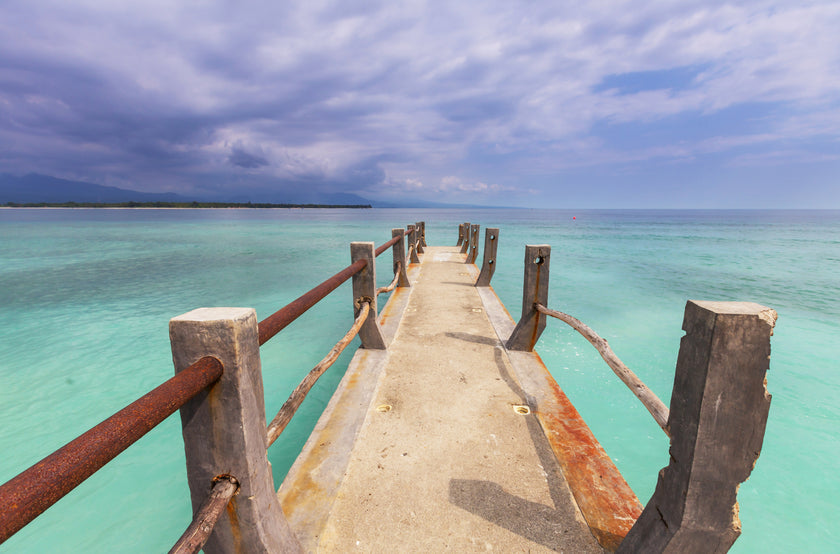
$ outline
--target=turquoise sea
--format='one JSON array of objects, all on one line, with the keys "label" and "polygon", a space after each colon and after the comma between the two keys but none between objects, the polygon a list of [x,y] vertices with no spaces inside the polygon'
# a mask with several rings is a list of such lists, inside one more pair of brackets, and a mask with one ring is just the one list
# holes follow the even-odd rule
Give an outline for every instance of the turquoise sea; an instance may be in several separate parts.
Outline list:
[{"label": "turquoise sea", "polygon": [[[523,245],[547,243],[553,246],[549,305],[580,318],[608,340],[616,353],[668,404],[686,299],[757,301],[779,311],[767,384],[773,398],[763,451],[751,478],[741,486],[739,497],[743,533],[732,552],[836,552],[840,539],[840,440],[840,362],[840,211],[288,210],[0,210],[0,483],[10,478],[170,377],[173,372],[168,339],[168,319],[201,306],[254,306],[260,320],[347,265],[350,240],[388,241],[391,228],[425,219],[429,244],[455,244],[458,223],[465,221],[501,228],[495,289],[512,314],[520,312]],[[168,550],[191,520],[178,415],[171,417],[2,546],[1,552],[162,552]],[[657,471],[668,463],[668,441],[644,409],[585,340],[559,322],[552,321],[538,344],[539,353],[644,504],[654,489]],[[347,329],[352,321],[349,286],[344,285],[262,348],[267,412],[272,416],[299,381]],[[314,389],[287,431],[269,450],[277,484],[284,477],[351,358],[349,349]],[[389,282],[386,255],[380,265],[380,285]]]}]

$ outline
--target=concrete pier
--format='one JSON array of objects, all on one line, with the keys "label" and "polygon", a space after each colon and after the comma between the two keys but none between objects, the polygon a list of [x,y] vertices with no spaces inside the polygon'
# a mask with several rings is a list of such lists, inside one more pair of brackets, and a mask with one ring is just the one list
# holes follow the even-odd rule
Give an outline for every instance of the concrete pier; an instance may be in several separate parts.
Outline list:
[{"label": "concrete pier", "polygon": [[[493,293],[473,287],[479,272],[473,264],[466,264],[460,247],[427,247],[421,264],[411,264],[408,274],[413,287],[397,290],[380,317],[388,351],[359,350],[311,437],[277,494],[288,520],[305,551],[334,552],[438,551],[593,552],[602,551],[579,509],[538,418],[529,406],[529,394],[524,390],[481,296]],[[509,333],[513,324],[508,315],[504,326]]]},{"label": "concrete pier", "polygon": [[[522,317],[515,323],[491,286],[499,228],[486,229],[483,271],[475,266],[479,225],[463,223],[458,247],[426,247],[424,221],[409,226],[408,253],[400,227],[377,249],[372,242],[351,243],[351,264],[259,323],[252,308],[201,308],[172,319],[169,324],[176,375],[0,487],[0,544],[175,411],[180,408],[191,497],[197,513],[171,552],[187,554],[203,548],[205,552],[433,552],[444,551],[682,553],[726,552],[741,533],[737,490],[752,471],[761,450],[771,399],[765,383],[776,311],[752,302],[687,301],[670,409],[616,356],[605,339],[574,316],[547,307],[551,246],[525,245]],[[660,471],[655,492],[644,508],[534,349],[549,316],[566,323],[585,338],[651,414],[670,440],[669,465]],[[351,277],[355,323],[328,355],[311,370],[266,429],[259,347]],[[361,343],[309,439],[275,495],[267,452],[312,386],[355,336]],[[393,247],[393,281],[377,288],[376,257]],[[391,294],[378,314],[378,295]]]}]

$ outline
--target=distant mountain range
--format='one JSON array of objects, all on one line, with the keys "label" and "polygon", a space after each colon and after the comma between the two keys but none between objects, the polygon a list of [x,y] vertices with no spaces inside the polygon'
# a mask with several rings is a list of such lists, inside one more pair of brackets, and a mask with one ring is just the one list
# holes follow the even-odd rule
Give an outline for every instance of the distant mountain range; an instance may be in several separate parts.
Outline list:
[{"label": "distant mountain range", "polygon": [[200,197],[189,197],[173,193],[150,193],[57,178],[39,174],[32,173],[20,177],[9,174],[0,174],[0,205],[11,203],[113,203],[136,202],[227,202],[246,203],[251,202],[306,204],[355,205],[370,205],[376,208],[474,208],[482,206],[455,205],[421,201],[399,202],[382,202],[372,201],[357,195],[348,193],[322,193],[317,191],[303,190],[270,194],[261,193],[259,198],[251,198],[246,194],[238,193]]},{"label": "distant mountain range", "polygon": [[[94,184],[86,182],[68,180],[32,173],[21,177],[0,173],[0,205],[8,203],[61,203],[72,202],[83,203],[160,202],[237,202],[246,203],[253,200],[246,195],[238,194],[197,197],[189,197],[173,193],[151,193]],[[277,203],[351,205],[370,205],[370,201],[354,194],[339,193],[325,194],[303,190],[289,194],[277,193],[274,198],[260,198],[253,201]]]},{"label": "distant mountain range", "polygon": [[20,203],[30,203],[93,202],[110,203],[135,201],[140,202],[164,201],[169,202],[184,202],[192,200],[173,193],[146,193],[113,187],[104,186],[83,182],[66,180],[38,174],[30,174],[20,177],[7,174],[0,174],[0,204],[5,204],[9,202]]}]

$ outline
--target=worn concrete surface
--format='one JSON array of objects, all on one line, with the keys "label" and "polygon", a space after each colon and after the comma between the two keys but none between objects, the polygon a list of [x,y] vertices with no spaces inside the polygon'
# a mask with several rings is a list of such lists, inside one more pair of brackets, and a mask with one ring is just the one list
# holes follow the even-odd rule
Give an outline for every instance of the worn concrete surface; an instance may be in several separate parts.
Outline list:
[{"label": "worn concrete surface", "polygon": [[414,552],[471,551],[534,552],[546,551],[601,552],[580,514],[535,415],[517,413],[516,406],[527,404],[506,354],[485,312],[475,283],[477,269],[465,263],[457,247],[431,247],[427,249],[395,339],[389,346],[388,357],[326,522],[316,537],[299,537],[304,545],[322,552]]}]

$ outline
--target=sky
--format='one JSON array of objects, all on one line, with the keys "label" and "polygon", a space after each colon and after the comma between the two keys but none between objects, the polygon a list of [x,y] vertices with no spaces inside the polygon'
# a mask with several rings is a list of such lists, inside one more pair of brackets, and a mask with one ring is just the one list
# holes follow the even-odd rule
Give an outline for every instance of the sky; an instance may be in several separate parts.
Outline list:
[{"label": "sky", "polygon": [[287,191],[346,192],[381,201],[424,201],[549,208],[840,208],[840,1],[718,1],[713,0],[511,1],[224,1],[1,0],[0,5],[0,173],[35,173],[137,190],[202,196],[232,194],[255,201],[275,200]]}]

